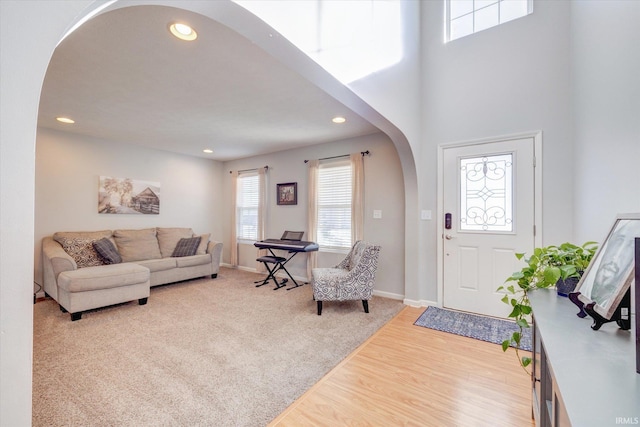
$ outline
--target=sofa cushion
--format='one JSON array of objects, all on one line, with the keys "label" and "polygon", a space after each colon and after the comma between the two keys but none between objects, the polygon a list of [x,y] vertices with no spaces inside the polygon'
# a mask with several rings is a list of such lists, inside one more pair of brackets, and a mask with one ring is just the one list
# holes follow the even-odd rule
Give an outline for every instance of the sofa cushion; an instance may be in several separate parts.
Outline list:
[{"label": "sofa cushion", "polygon": [[179,240],[171,256],[174,257],[180,257],[191,256],[195,255],[201,240],[201,237],[193,237],[189,238],[183,238]]},{"label": "sofa cushion", "polygon": [[[208,233],[206,234],[199,235],[200,239],[201,237],[200,243],[197,249],[196,254],[197,255],[202,255],[206,254],[206,252],[210,238],[210,234]],[[198,235],[194,234],[193,237],[198,237]]]},{"label": "sofa cushion", "polygon": [[193,236],[193,230],[190,228],[162,228],[160,227],[156,229],[157,231],[157,237],[162,258],[171,257],[174,250],[180,239],[185,238],[189,238]]},{"label": "sofa cushion", "polygon": [[174,258],[179,268],[195,266],[211,263],[211,254],[206,254],[204,255],[197,255],[184,257]]},{"label": "sofa cushion", "polygon": [[140,261],[136,262],[136,263],[149,269],[153,274],[153,272],[169,270],[173,269],[177,267],[176,258],[163,258],[159,259],[155,259]]},{"label": "sofa cushion", "polygon": [[109,238],[113,233],[109,230],[89,232],[58,232],[53,235],[53,239],[61,245],[67,254],[73,258],[79,268],[102,265],[103,263],[95,249],[93,247],[92,243],[103,238]]},{"label": "sofa cushion", "polygon": [[122,258],[118,252],[115,246],[111,240],[105,237],[92,243],[93,248],[95,249],[98,254],[99,258],[102,260],[104,264],[117,264],[122,262]]},{"label": "sofa cushion", "polygon": [[132,262],[141,260],[158,259],[162,257],[158,243],[155,227],[150,229],[130,230],[115,230],[113,234],[118,250],[122,258],[123,262]]},{"label": "sofa cushion", "polygon": [[97,266],[70,271],[63,272],[59,275],[58,284],[62,289],[71,292],[76,292],[91,291],[99,289],[106,289],[132,285],[142,283],[149,281],[150,275],[149,269],[134,263],[121,263],[121,264],[105,266]]}]

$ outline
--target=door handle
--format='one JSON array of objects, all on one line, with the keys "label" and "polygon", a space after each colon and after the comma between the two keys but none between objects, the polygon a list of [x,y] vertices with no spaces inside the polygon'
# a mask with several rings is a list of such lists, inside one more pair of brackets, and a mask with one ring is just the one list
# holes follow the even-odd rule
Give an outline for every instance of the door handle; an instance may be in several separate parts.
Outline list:
[{"label": "door handle", "polygon": [[449,240],[453,239],[453,236],[449,234],[446,234],[445,237],[445,239]]}]

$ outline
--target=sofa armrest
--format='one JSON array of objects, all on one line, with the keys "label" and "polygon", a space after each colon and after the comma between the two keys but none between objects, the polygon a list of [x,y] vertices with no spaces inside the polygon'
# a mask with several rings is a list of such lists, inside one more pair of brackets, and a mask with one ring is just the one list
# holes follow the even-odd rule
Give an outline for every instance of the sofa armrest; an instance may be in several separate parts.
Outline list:
[{"label": "sofa armrest", "polygon": [[222,242],[209,241],[206,252],[212,255],[212,276],[217,276],[219,269],[221,261],[222,252],[223,246]]},{"label": "sofa armrest", "polygon": [[72,271],[78,268],[74,259],[66,253],[60,244],[54,240],[51,236],[46,236],[42,241],[43,283],[45,293],[57,300],[57,279],[59,274],[65,271]]}]

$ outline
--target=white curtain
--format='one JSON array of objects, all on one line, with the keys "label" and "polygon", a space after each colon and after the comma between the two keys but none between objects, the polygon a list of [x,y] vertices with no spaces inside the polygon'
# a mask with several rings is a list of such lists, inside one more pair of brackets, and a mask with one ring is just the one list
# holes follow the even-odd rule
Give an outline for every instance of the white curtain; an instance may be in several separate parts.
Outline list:
[{"label": "white curtain", "polygon": [[360,153],[355,153],[350,155],[352,174],[352,183],[351,226],[351,237],[352,243],[363,239],[364,233],[364,156]]},{"label": "white curtain", "polygon": [[[267,191],[267,167],[258,169],[258,182],[259,192],[258,215],[257,240],[264,240],[266,231]],[[267,272],[266,268],[262,262],[256,262],[256,270],[259,272]],[[265,256],[269,252],[265,249],[259,249],[257,252],[257,257]]]},{"label": "white curtain", "polygon": [[[310,160],[308,163],[309,167],[308,174],[308,193],[307,216],[307,240],[313,242],[317,242],[317,192],[318,176],[319,160]],[[317,251],[313,251],[308,253],[307,262],[307,279],[311,281],[311,270],[317,267]]]},{"label": "white curtain", "polygon": [[230,248],[231,266],[238,266],[238,254],[237,231],[237,226],[236,222],[237,218],[237,193],[238,171],[231,171],[231,198],[232,196],[231,205],[232,212],[231,219],[231,237]]}]

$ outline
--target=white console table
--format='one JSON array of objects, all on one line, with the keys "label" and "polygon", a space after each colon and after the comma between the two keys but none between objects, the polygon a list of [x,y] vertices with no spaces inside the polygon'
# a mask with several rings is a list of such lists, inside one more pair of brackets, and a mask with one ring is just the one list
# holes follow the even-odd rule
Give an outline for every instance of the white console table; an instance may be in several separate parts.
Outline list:
[{"label": "white console table", "polygon": [[615,322],[604,324],[598,332],[591,329],[592,319],[588,317],[583,319],[576,316],[579,308],[566,298],[557,296],[554,289],[532,291],[529,296],[534,318],[533,390],[533,410],[536,426],[545,427],[599,427],[629,425],[640,425],[640,374],[636,374],[635,319],[632,319],[632,330],[622,331]]}]

